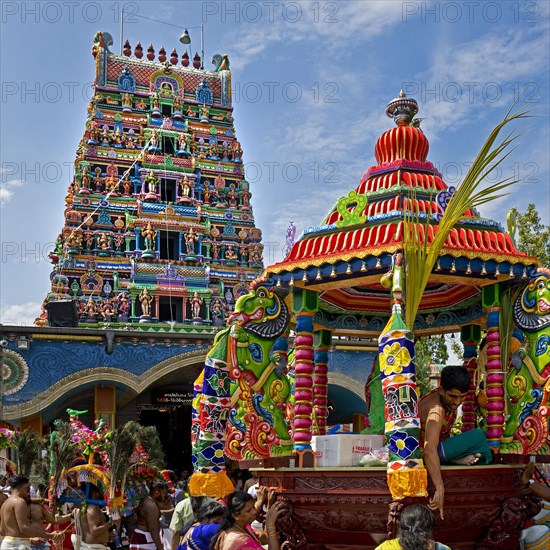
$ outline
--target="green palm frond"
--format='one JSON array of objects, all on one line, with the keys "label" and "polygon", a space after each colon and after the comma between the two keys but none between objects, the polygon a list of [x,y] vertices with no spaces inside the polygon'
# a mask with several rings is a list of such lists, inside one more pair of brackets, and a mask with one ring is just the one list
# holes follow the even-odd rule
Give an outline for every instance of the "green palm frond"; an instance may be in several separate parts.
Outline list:
[{"label": "green palm frond", "polygon": [[450,232],[465,212],[507,194],[500,192],[520,180],[510,177],[486,186],[481,187],[489,174],[499,167],[512,151],[511,146],[520,136],[520,132],[510,132],[497,146],[495,143],[502,129],[511,122],[530,117],[529,110],[524,108],[512,113],[513,105],[504,118],[493,130],[484,144],[459,187],[450,199],[438,227],[433,228],[435,234],[431,244],[428,243],[430,226],[429,218],[432,212],[428,212],[426,220],[420,221],[419,207],[414,207],[415,190],[411,189],[411,208],[405,211],[404,228],[404,250],[406,265],[406,324],[412,331],[419,306],[430,275]]}]

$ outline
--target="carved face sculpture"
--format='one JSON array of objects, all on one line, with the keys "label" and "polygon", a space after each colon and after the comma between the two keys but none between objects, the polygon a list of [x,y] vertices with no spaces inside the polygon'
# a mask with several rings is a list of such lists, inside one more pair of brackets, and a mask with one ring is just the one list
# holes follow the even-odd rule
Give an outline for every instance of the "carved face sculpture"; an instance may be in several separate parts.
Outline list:
[{"label": "carved face sculpture", "polygon": [[522,330],[531,331],[540,330],[550,325],[550,270],[543,268],[539,268],[530,282],[517,299],[514,308],[514,319],[516,323]]}]

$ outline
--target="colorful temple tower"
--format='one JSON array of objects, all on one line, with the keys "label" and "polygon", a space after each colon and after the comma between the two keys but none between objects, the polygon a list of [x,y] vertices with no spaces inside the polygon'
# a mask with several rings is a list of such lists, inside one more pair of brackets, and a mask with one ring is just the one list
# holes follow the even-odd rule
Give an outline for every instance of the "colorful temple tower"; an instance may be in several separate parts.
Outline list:
[{"label": "colorful temple tower", "polygon": [[201,59],[196,54],[191,67],[187,51],[179,58],[175,48],[169,57],[162,47],[156,59],[153,45],[149,46],[145,55],[139,42],[132,51],[127,40],[121,56],[108,50],[113,38],[107,33],[96,33],[92,49],[95,65],[94,94],[89,105],[85,131],[78,147],[73,178],[66,195],[65,224],[50,257],[54,266],[51,291],[44,301],[44,311],[35,323],[56,325],[52,312],[58,302],[75,303],[80,326],[140,327],[151,330],[168,323],[172,331],[183,325],[223,326],[226,314],[262,268],[261,231],[255,227],[250,201],[251,193],[244,175],[241,147],[233,126],[230,72],[228,56],[214,56],[215,71],[201,70]]}]

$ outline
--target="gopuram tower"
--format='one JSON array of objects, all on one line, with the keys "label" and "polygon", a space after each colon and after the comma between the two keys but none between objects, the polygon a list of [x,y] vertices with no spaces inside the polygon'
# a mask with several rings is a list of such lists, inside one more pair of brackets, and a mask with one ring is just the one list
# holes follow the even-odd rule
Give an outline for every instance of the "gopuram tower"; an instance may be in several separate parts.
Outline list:
[{"label": "gopuram tower", "polygon": [[151,44],[145,53],[139,42],[133,49],[127,40],[121,56],[111,52],[112,37],[106,33],[96,33],[92,49],[95,65],[94,95],[89,105],[85,131],[77,150],[74,174],[66,195],[65,222],[50,258],[53,264],[52,289],[44,301],[44,310],[35,324],[63,326],[65,314],[53,304],[68,304],[79,326],[160,329],[163,322],[173,331],[182,325],[222,326],[235,301],[263,268],[261,231],[255,227],[250,201],[251,193],[244,175],[242,151],[233,126],[230,68],[228,56],[214,55],[214,71],[204,70],[198,53],[191,61],[186,51],[180,58],[175,48],[168,57],[163,47],[156,53]]}]

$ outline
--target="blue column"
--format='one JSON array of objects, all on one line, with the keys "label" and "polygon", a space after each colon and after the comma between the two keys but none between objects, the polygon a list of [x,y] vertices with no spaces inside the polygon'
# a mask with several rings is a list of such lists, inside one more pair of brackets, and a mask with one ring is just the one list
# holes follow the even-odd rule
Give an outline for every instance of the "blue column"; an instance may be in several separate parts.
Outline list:
[{"label": "blue column", "polygon": [[183,235],[182,231],[181,233],[180,231],[178,238],[178,249],[179,253],[178,260],[179,260],[182,254]]},{"label": "blue column", "polygon": [[141,228],[137,227],[135,229],[135,236],[136,244],[135,249],[136,251],[140,251],[140,242]]},{"label": "blue column", "polygon": [[160,252],[160,230],[157,230],[156,241],[156,247],[155,252]]},{"label": "blue column", "polygon": [[203,235],[201,234],[199,234],[198,239],[198,249],[197,253],[198,255],[202,255],[202,241]]}]

